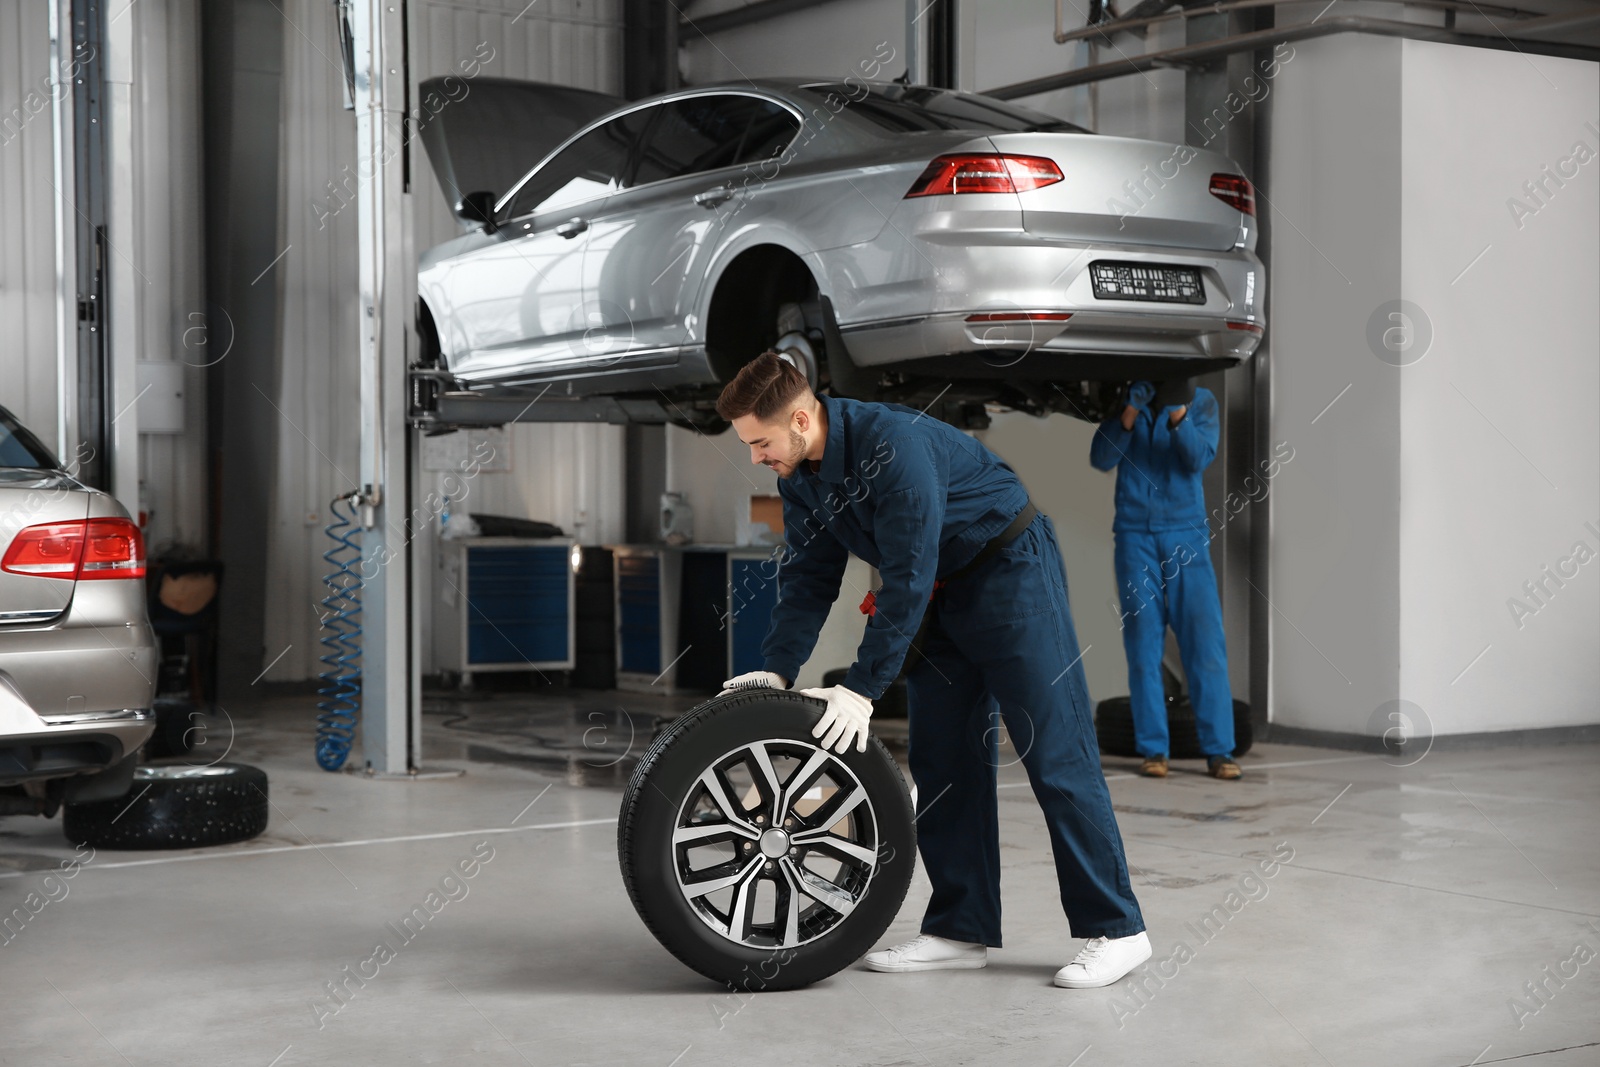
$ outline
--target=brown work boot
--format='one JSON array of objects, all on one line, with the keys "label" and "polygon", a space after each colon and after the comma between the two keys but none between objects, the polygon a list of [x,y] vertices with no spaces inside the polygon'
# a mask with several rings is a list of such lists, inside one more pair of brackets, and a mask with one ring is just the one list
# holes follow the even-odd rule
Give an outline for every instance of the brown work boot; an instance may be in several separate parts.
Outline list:
[{"label": "brown work boot", "polygon": [[1208,760],[1208,772],[1212,777],[1225,780],[1239,779],[1242,775],[1242,771],[1238,764],[1229,756],[1210,756]]},{"label": "brown work boot", "polygon": [[1168,763],[1165,756],[1145,757],[1140,768],[1140,774],[1147,777],[1165,778],[1168,774]]}]

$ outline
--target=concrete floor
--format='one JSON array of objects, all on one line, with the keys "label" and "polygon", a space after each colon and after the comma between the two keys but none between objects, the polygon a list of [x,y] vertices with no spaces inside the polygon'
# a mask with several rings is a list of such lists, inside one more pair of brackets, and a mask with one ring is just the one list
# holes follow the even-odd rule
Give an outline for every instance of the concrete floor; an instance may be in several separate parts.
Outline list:
[{"label": "concrete floor", "polygon": [[[45,880],[71,854],[54,819],[0,821],[0,908],[7,914],[32,893],[53,898],[0,948],[0,1064],[220,1064],[703,1065],[1204,1064],[1345,1067],[1491,1064],[1567,1067],[1600,1063],[1600,788],[1593,746],[1432,754],[1402,770],[1379,756],[1266,744],[1246,755],[1241,783],[1217,783],[1182,763],[1165,782],[1132,776],[1132,761],[1107,759],[1106,769],[1156,956],[1139,981],[1087,992],[1053,988],[1049,977],[1077,951],[1061,916],[1043,822],[1018,765],[1000,771],[1007,941],[986,970],[886,976],[854,968],[798,993],[733,996],[685,969],[652,939],[629,905],[616,868],[614,825],[627,733],[690,702],[604,694],[534,701],[504,695],[472,704],[436,705],[425,718],[429,767],[466,770],[463,776],[404,783],[318,771],[311,758],[309,699],[277,699],[238,709],[210,740],[270,772],[274,811],[267,833],[243,845],[183,853],[97,853],[67,882]],[[325,988],[362,962],[459,860],[483,861],[466,887],[341,1006]],[[914,934],[928,891],[920,872],[886,945]],[[1260,860],[1293,857],[1264,878]]]}]

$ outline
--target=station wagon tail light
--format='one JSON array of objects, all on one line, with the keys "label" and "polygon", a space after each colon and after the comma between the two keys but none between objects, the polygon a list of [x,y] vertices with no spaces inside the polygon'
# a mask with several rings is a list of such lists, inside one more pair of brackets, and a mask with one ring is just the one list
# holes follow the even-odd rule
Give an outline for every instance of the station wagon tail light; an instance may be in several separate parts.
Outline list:
[{"label": "station wagon tail light", "polygon": [[79,580],[144,578],[145,574],[144,546],[141,530],[129,520],[120,518],[98,518],[69,522],[38,524],[24,528],[15,535],[0,561],[0,570],[21,575]]},{"label": "station wagon tail light", "polygon": [[952,154],[935,157],[906,193],[905,198],[972,193],[1016,193],[1040,188],[1063,180],[1062,172],[1053,160],[1044,157],[1004,154]]},{"label": "station wagon tail light", "polygon": [[1254,217],[1256,213],[1254,192],[1250,182],[1242,176],[1222,173],[1218,173],[1211,176],[1209,189],[1210,193],[1229,205],[1247,215]]}]

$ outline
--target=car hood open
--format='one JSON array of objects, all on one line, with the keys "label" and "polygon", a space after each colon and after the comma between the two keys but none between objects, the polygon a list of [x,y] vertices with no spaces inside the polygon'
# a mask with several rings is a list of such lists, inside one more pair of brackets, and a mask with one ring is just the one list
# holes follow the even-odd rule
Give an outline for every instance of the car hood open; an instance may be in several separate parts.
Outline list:
[{"label": "car hood open", "polygon": [[527,171],[572,134],[592,120],[627,103],[621,97],[557,84],[499,78],[450,76],[425,80],[419,85],[422,117],[419,134],[448,205],[452,208],[468,192],[488,191],[502,197]]}]

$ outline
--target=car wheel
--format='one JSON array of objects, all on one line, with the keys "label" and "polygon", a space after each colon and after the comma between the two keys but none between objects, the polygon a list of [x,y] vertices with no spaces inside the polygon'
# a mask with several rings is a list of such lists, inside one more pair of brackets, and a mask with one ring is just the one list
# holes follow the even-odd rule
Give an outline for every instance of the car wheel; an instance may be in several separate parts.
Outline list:
[{"label": "car wheel", "polygon": [[[1095,724],[1099,746],[1102,753],[1113,756],[1138,757],[1130,697],[1120,696],[1101,701],[1096,707]],[[1205,757],[1199,741],[1195,715],[1187,696],[1168,699],[1169,759],[1197,759]],[[1248,702],[1233,699],[1234,719],[1235,757],[1244,755],[1253,746],[1253,730]]]},{"label": "car wheel", "polygon": [[846,967],[870,949],[894,919],[909,887],[915,852],[913,809],[900,771],[878,740],[841,755],[821,749],[811,733],[825,704],[793,692],[765,690],[717,697],[667,726],[638,764],[625,792],[618,828],[619,862],[630,898],[647,927],[673,955],[696,972],[734,989],[752,991],[793,989],[814,983]]},{"label": "car wheel", "polygon": [[267,774],[255,767],[230,762],[201,767],[182,763],[155,763],[136,767],[128,794],[116,799],[64,805],[63,832],[72,843],[107,849],[166,849],[210,846],[249,839],[261,833],[267,826],[269,805]]}]

